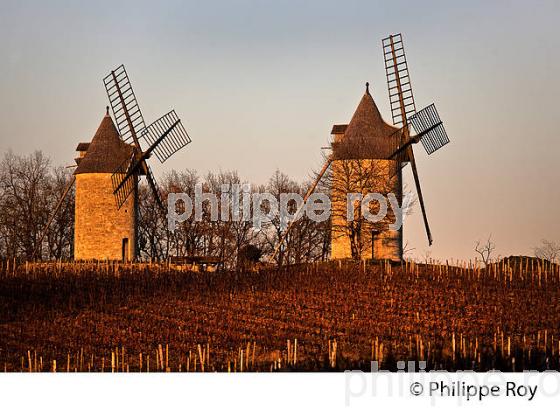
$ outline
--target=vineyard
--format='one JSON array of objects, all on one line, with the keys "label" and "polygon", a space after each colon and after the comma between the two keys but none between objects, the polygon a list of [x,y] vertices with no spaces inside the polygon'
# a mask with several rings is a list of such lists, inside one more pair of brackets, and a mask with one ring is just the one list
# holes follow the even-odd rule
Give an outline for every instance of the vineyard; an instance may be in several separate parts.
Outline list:
[{"label": "vineyard", "polygon": [[397,360],[425,361],[427,369],[461,369],[519,371],[529,369],[560,369],[560,267],[532,258],[508,258],[484,268],[469,263],[445,264],[327,262],[252,272],[192,272],[167,264],[70,263],[23,264],[3,260],[0,273],[0,369],[9,372],[133,372],[170,371],[174,372],[315,371],[370,370],[372,361],[378,361],[380,369],[397,370]]}]

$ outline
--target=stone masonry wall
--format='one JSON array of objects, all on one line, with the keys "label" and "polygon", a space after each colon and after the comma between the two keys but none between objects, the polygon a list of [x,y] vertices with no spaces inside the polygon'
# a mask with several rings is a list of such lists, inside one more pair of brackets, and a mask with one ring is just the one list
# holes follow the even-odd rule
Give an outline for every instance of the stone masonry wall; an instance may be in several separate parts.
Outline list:
[{"label": "stone masonry wall", "polygon": [[[332,162],[332,179],[331,200],[332,206],[331,259],[344,259],[352,257],[350,239],[345,229],[346,221],[347,198],[346,193],[353,192],[365,194],[378,192],[386,195],[387,192],[393,192],[398,198],[399,183],[398,176],[394,175],[390,178],[390,167],[394,166],[394,161],[384,160],[337,160]],[[361,259],[369,259],[373,257],[377,259],[387,259],[400,262],[402,256],[400,232],[393,230],[384,230],[375,234],[373,242],[371,236],[371,229],[362,229],[362,235],[364,246]],[[365,176],[370,171],[385,175],[385,177],[373,178]],[[367,182],[365,186],[361,183],[365,178]],[[353,166],[359,162],[359,167]],[[392,206],[388,205],[389,211]]]},{"label": "stone masonry wall", "polygon": [[128,254],[130,258],[134,258],[136,241],[135,234],[135,219],[134,192],[130,195],[119,211],[118,211],[112,187],[111,174],[95,174],[86,173],[76,175],[75,226],[75,235],[74,256],[75,260],[93,259],[104,260],[122,260],[122,250],[123,238],[128,238]]}]

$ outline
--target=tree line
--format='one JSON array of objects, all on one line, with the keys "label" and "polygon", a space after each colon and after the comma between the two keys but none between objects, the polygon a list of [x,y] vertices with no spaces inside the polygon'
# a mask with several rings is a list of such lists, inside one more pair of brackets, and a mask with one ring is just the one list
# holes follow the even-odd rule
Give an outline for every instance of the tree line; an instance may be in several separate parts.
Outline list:
[{"label": "tree line", "polygon": [[[40,150],[28,155],[18,155],[8,151],[0,160],[0,259],[41,260],[69,260],[73,258],[74,220],[74,189],[71,189],[41,241],[41,234],[55,210],[55,206],[71,179],[74,168],[55,166]],[[139,191],[138,246],[140,260],[163,261],[175,256],[206,256],[218,258],[226,269],[234,269],[248,259],[255,260],[272,255],[285,229],[278,215],[256,230],[251,220],[238,219],[213,220],[208,202],[203,203],[203,220],[196,220],[193,214],[173,231],[169,231],[165,212],[161,211],[146,184],[140,184]],[[329,219],[322,222],[311,221],[305,214],[294,223],[274,261],[277,265],[302,263],[325,260],[329,257],[332,231],[337,235],[347,235],[352,245],[352,255],[355,260],[362,257],[364,230],[386,229],[386,220],[373,226],[361,216],[331,230],[331,217],[342,219],[344,211],[335,206]],[[194,198],[196,184],[202,184],[203,191],[216,193],[219,215],[222,207],[220,192],[222,185],[247,184],[235,171],[221,171],[200,176],[195,170],[187,169],[180,171],[171,171],[161,178],[159,188],[165,204],[169,193],[185,193]],[[360,187],[371,185],[370,179],[379,177],[379,172],[368,166],[364,168],[347,160],[335,181],[330,170],[316,190],[338,196]],[[312,181],[299,183],[277,169],[264,185],[251,185],[251,194],[267,192],[279,200],[281,193],[299,193],[303,198]],[[533,251],[537,257],[556,263],[560,252],[560,243],[544,239]],[[295,202],[290,202],[288,208],[292,215],[296,210]]]},{"label": "tree line", "polygon": [[[8,151],[0,161],[0,258],[14,258],[29,260],[33,258],[47,260],[64,260],[73,258],[74,188],[71,189],[40,244],[41,234],[55,210],[55,206],[71,179],[74,169],[56,166],[40,150],[28,155],[18,155]],[[236,267],[247,258],[257,259],[272,254],[284,230],[278,214],[265,223],[259,229],[255,229],[250,218],[237,220],[213,220],[209,202],[203,202],[202,220],[196,220],[193,214],[173,231],[168,230],[166,213],[161,211],[147,185],[141,183],[139,189],[138,246],[141,260],[165,260],[174,256],[209,256],[219,258],[225,268],[231,269]],[[278,265],[307,262],[327,259],[330,245],[330,221],[316,222],[304,216],[294,223],[275,261]],[[212,192],[216,194],[219,210],[223,206],[220,191],[223,184],[248,184],[234,171],[223,171],[199,175],[194,169],[167,172],[159,181],[159,189],[165,205],[168,193],[185,193],[194,198],[195,186],[200,183],[204,192]],[[251,194],[258,192],[268,192],[278,200],[281,193],[298,193],[303,196],[307,190],[310,182],[299,183],[277,169],[265,184],[251,186]],[[293,214],[296,210],[295,201],[289,203],[289,212]]]}]

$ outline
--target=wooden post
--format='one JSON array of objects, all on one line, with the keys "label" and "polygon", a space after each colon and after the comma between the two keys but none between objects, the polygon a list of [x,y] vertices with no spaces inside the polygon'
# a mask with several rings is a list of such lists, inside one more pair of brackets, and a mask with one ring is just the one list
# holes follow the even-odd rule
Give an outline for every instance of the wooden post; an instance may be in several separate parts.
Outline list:
[{"label": "wooden post", "polygon": [[161,344],[158,344],[158,365],[158,370],[163,371],[163,349]]},{"label": "wooden post", "polygon": [[454,362],[455,358],[456,345],[455,338],[455,332],[453,332],[452,335],[452,359]]},{"label": "wooden post", "polygon": [[243,363],[244,365],[243,361],[244,355],[243,349],[240,349],[240,371],[243,372]]},{"label": "wooden post", "polygon": [[204,355],[201,348],[200,344],[197,345],[198,350],[199,358],[201,369],[202,372],[204,372]]}]

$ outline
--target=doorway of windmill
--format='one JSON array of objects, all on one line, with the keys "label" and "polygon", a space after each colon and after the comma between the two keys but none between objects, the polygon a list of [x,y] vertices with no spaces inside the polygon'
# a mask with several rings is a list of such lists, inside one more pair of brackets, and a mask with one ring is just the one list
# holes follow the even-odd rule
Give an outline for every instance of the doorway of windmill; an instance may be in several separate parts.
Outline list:
[{"label": "doorway of windmill", "polygon": [[371,259],[373,260],[376,258],[375,245],[377,237],[378,233],[379,235],[379,230],[375,229],[371,231]]},{"label": "doorway of windmill", "polygon": [[127,262],[129,259],[129,242],[128,238],[123,238],[122,241],[122,260],[123,262]]}]

